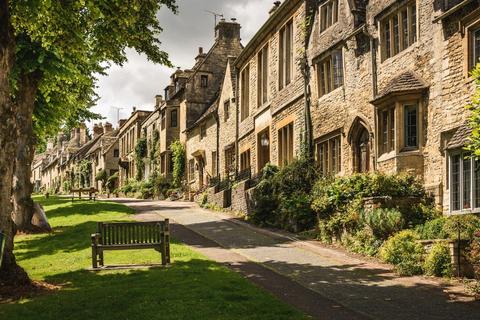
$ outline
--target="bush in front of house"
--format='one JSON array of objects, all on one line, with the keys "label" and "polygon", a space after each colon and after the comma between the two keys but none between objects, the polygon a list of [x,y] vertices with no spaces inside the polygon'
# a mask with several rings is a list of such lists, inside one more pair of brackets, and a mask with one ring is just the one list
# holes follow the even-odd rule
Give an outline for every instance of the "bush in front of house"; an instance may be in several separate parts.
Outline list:
[{"label": "bush in front of house", "polygon": [[448,239],[448,234],[444,229],[447,219],[446,217],[439,217],[432,220],[427,221],[422,225],[418,225],[415,230],[419,233],[420,237],[424,240],[437,239]]},{"label": "bush in front of house", "polygon": [[254,206],[252,213],[249,217],[252,222],[261,226],[266,225],[274,226],[274,214],[278,207],[278,198],[275,189],[275,184],[274,177],[279,171],[278,167],[271,165],[267,165],[262,172],[262,176],[252,195]]},{"label": "bush in front of house", "polygon": [[451,256],[449,244],[446,242],[438,242],[433,245],[429,252],[426,256],[423,268],[426,275],[440,277],[451,277],[453,274],[453,269],[451,260]]},{"label": "bush in front of house", "polygon": [[418,234],[412,230],[404,230],[389,238],[380,248],[379,255],[382,260],[387,263],[393,264],[398,274],[408,276],[422,274],[423,258],[425,252],[424,247],[417,242],[420,238]]},{"label": "bush in front of house", "polygon": [[399,210],[392,208],[376,208],[376,209],[364,211],[360,218],[364,224],[369,227],[375,237],[381,239],[385,240],[395,233],[403,229],[405,225],[405,221],[402,214]]},{"label": "bush in front of house", "polygon": [[460,238],[463,239],[470,240],[474,238],[474,233],[480,229],[480,218],[473,214],[464,214],[460,215],[456,215],[448,217],[446,221],[443,229],[447,234],[450,239],[458,239],[458,233],[460,230]]},{"label": "bush in front of house", "polygon": [[383,240],[376,238],[370,230],[365,229],[361,229],[352,235],[345,235],[342,239],[342,244],[350,251],[361,254],[369,256],[376,256],[380,248],[383,243]]}]

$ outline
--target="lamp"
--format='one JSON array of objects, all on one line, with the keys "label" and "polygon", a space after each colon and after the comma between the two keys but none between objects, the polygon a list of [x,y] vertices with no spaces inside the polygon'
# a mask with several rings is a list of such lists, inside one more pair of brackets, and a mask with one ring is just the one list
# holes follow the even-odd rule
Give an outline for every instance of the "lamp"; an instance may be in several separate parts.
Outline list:
[{"label": "lamp", "polygon": [[261,135],[260,139],[260,143],[262,147],[268,147],[269,145],[269,136],[268,138],[267,132],[265,132]]}]

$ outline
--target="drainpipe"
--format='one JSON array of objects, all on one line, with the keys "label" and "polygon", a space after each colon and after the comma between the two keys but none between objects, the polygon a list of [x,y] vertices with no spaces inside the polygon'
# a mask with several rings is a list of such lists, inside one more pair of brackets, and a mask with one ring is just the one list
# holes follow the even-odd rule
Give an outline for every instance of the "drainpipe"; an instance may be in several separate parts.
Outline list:
[{"label": "drainpipe", "polygon": [[236,69],[235,83],[235,87],[236,89],[234,93],[235,105],[235,111],[236,117],[235,121],[236,125],[235,131],[236,129],[235,144],[235,169],[236,175],[238,174],[238,170],[239,164],[238,166],[239,153],[238,155],[239,149],[239,69],[235,67]]},{"label": "drainpipe", "polygon": [[[214,175],[217,177],[218,177],[219,167],[219,158],[220,138],[220,124],[218,112],[218,107],[217,110],[214,114],[214,116],[216,123],[216,160],[215,158],[216,164],[216,172],[212,172],[212,175]],[[219,105],[220,107],[220,102]]]}]

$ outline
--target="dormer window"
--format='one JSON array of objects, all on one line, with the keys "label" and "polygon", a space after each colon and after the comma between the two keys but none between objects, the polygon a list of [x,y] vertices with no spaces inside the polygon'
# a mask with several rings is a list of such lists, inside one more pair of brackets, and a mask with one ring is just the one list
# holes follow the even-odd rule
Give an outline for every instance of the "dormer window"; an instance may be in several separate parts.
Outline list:
[{"label": "dormer window", "polygon": [[403,6],[381,20],[380,25],[382,57],[382,60],[385,60],[396,55],[410,46],[417,41],[417,11],[416,2],[414,1]]},{"label": "dormer window", "polygon": [[330,0],[320,6],[320,32],[323,32],[327,29],[333,25],[338,22],[339,4],[339,0]]}]

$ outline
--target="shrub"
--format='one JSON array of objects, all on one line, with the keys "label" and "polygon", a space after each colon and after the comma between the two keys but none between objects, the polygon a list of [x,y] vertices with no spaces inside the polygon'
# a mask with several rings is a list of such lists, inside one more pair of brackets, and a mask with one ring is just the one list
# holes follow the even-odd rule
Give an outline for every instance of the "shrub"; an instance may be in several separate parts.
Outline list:
[{"label": "shrub", "polygon": [[207,208],[208,204],[208,194],[205,192],[201,194],[198,200],[198,202],[199,206],[203,208]]},{"label": "shrub", "polygon": [[458,239],[458,230],[460,230],[460,239],[472,240],[475,232],[480,229],[480,218],[472,214],[466,214],[464,215],[457,215],[448,217],[446,221],[444,226],[444,230],[447,234],[450,239]]},{"label": "shrub", "polygon": [[298,192],[285,197],[280,198],[278,209],[276,211],[276,225],[281,228],[295,232],[303,231],[312,229],[315,225],[316,216],[311,209],[309,196],[306,193]]},{"label": "shrub", "polygon": [[308,159],[296,159],[291,163],[281,168],[275,175],[274,179],[276,193],[280,194],[284,196],[295,194],[301,192],[310,193],[318,176],[318,174],[314,163]]},{"label": "shrub", "polygon": [[106,183],[105,186],[107,189],[109,193],[114,193],[114,189],[118,180],[119,177],[118,172],[116,172],[108,178]]},{"label": "shrub", "polygon": [[473,265],[476,279],[480,281],[480,229],[474,233],[474,237],[470,246],[468,250],[467,257],[467,258],[472,265]]},{"label": "shrub", "polygon": [[95,179],[96,181],[100,181],[104,184],[105,184],[108,178],[108,174],[107,173],[105,169],[101,170],[96,174]]},{"label": "shrub", "polygon": [[445,217],[441,217],[425,222],[424,226],[423,224],[416,227],[416,231],[420,234],[421,239],[427,240],[428,239],[447,239],[448,235],[444,228],[445,224],[447,220]]},{"label": "shrub", "polygon": [[394,265],[397,272],[401,275],[414,275],[422,273],[422,263],[424,252],[423,246],[417,242],[419,235],[411,230],[404,230],[389,238],[382,246],[379,251],[380,257],[383,261]]},{"label": "shrub", "polygon": [[342,240],[342,244],[349,250],[356,253],[364,254],[370,256],[376,256],[380,247],[383,243],[383,241],[375,237],[370,231],[365,229],[361,229],[353,235],[348,235]]},{"label": "shrub", "polygon": [[424,268],[425,274],[432,276],[443,277],[451,277],[453,273],[452,268],[450,249],[448,243],[444,242],[440,242],[434,244],[425,259]]},{"label": "shrub", "polygon": [[168,195],[168,192],[171,188],[172,186],[168,179],[161,175],[157,175],[151,178],[154,188],[154,192],[156,196],[161,196],[165,199]]},{"label": "shrub", "polygon": [[186,155],[185,146],[181,142],[177,140],[171,144],[170,149],[172,151],[173,173],[173,184],[176,188],[180,188],[182,186],[182,182],[184,178],[186,162]]},{"label": "shrub", "polygon": [[404,226],[405,222],[403,218],[402,213],[396,209],[377,208],[372,210],[366,211],[362,214],[362,220],[371,230],[374,236],[380,239],[386,239],[393,234],[401,230]]},{"label": "shrub", "polygon": [[253,222],[260,225],[274,225],[275,223],[274,214],[278,207],[278,198],[274,191],[275,187],[274,182],[274,177],[278,170],[276,166],[267,165],[263,171],[263,175],[259,183],[253,191],[252,198],[254,205],[251,216],[250,217]]}]

